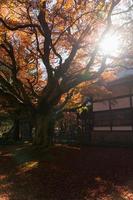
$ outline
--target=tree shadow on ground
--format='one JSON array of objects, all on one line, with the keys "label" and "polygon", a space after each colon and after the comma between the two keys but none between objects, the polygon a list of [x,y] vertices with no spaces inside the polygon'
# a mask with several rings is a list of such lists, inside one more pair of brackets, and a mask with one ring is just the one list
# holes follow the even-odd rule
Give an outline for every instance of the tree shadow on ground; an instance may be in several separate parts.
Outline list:
[{"label": "tree shadow on ground", "polygon": [[1,183],[0,192],[0,199],[4,200],[113,200],[133,199],[133,149],[121,148],[105,148],[87,147],[83,148],[64,146],[58,146],[54,147],[49,150],[45,150],[40,148],[35,148],[28,145],[14,147],[7,149],[1,150],[0,159],[1,163],[0,168],[0,185]]}]

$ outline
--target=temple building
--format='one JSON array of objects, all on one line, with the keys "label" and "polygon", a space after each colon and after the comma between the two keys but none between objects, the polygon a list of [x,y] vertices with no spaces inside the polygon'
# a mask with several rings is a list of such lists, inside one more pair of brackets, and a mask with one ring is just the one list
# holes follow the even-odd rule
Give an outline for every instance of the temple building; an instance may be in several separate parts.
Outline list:
[{"label": "temple building", "polygon": [[93,130],[91,136],[92,134],[92,143],[112,143],[133,144],[133,73],[127,73],[129,74],[124,74],[124,76],[120,76],[118,79],[108,83],[108,90],[112,91],[111,92],[111,96],[110,97],[106,96],[105,97],[101,99],[97,99],[93,100]]}]

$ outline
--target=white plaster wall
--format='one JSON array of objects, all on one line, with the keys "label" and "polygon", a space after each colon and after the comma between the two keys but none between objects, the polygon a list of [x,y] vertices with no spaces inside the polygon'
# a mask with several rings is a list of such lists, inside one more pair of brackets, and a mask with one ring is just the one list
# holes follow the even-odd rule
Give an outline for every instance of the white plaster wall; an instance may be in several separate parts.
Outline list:
[{"label": "white plaster wall", "polygon": [[106,127],[93,127],[93,130],[96,131],[108,131],[106,130],[110,131],[111,129],[112,128],[108,127],[104,126]]},{"label": "white plaster wall", "polygon": [[119,130],[124,131],[129,131],[127,130],[131,131],[132,130],[132,126],[117,126],[115,127],[116,126],[112,127],[112,130],[117,130],[115,131]]},{"label": "white plaster wall", "polygon": [[[112,132],[113,130],[116,131],[131,131],[132,130],[132,126],[113,126],[112,128]],[[107,126],[103,127],[93,127],[93,130],[96,131],[111,131],[111,127],[105,127]]]}]

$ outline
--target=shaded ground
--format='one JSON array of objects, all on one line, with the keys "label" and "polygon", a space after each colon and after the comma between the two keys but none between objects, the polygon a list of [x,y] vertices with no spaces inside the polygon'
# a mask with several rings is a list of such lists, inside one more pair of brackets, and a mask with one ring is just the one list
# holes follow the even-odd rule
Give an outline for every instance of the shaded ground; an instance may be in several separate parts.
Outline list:
[{"label": "shaded ground", "polygon": [[80,148],[65,146],[57,146],[48,151],[41,149],[36,149],[27,144],[28,145],[14,146],[6,146],[0,147],[0,200],[133,200],[133,149],[123,148],[106,148],[98,147],[96,148],[92,147]]}]

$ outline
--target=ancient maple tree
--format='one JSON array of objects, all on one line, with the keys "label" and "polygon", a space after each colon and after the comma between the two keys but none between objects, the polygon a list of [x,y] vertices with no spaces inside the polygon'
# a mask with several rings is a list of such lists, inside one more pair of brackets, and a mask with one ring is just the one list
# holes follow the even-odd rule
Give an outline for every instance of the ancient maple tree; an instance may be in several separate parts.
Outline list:
[{"label": "ancient maple tree", "polygon": [[[111,15],[115,7],[119,4],[120,0],[112,0],[108,1],[100,0],[96,1],[80,0],[57,0],[53,1],[49,0],[33,0],[29,1],[13,0],[2,0],[0,7],[0,89],[1,107],[11,106],[17,114],[14,116],[19,117],[23,112],[27,113],[27,117],[31,118],[31,120],[36,128],[34,140],[34,143],[47,145],[48,131],[51,117],[56,110],[67,102],[69,92],[78,85],[87,81],[96,82],[107,67],[107,55],[101,55],[98,53],[99,49],[99,43],[112,26]],[[60,100],[63,95],[66,95],[66,99],[60,104]]]}]

